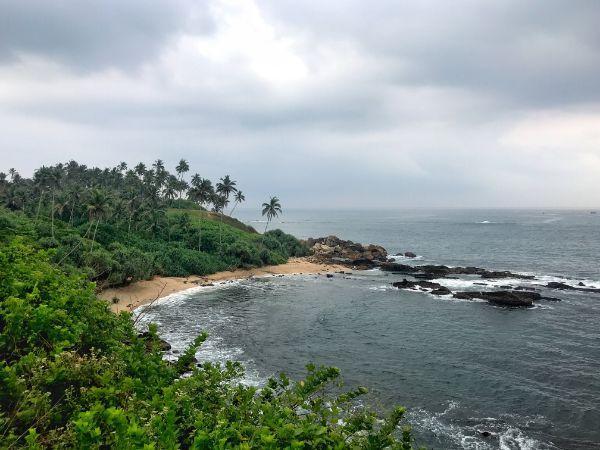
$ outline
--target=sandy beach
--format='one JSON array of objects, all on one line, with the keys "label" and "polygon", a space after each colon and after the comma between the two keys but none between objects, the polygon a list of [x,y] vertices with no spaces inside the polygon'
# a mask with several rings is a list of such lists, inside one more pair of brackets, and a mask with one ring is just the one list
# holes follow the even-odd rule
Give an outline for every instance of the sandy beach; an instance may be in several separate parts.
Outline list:
[{"label": "sandy beach", "polygon": [[175,293],[198,286],[220,281],[233,280],[272,275],[313,274],[323,274],[349,270],[345,267],[340,265],[322,264],[309,261],[304,258],[290,258],[286,264],[249,269],[240,269],[232,271],[226,271],[204,276],[176,277],[155,277],[150,280],[139,281],[123,287],[105,289],[98,295],[109,302],[113,312],[130,311],[138,307]]}]

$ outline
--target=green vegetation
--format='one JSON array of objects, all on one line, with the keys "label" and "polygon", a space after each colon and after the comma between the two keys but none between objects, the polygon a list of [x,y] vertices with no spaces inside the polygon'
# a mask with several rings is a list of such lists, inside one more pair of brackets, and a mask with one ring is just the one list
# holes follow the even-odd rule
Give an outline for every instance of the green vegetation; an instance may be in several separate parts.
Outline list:
[{"label": "green vegetation", "polygon": [[[223,213],[232,194],[236,205],[246,199],[229,176],[223,177],[213,192],[212,183],[194,174],[190,187],[183,178],[190,166],[183,160],[177,165],[177,176],[168,174],[159,160],[149,170],[141,163],[131,170],[123,163],[113,169],[89,169],[74,162],[39,169],[30,181],[11,169],[9,178],[0,172],[0,262],[0,448],[164,449],[285,448],[325,449],[329,448],[412,449],[410,428],[397,429],[405,410],[397,408],[384,420],[354,402],[367,391],[362,387],[344,393],[337,368],[307,366],[307,379],[294,383],[283,374],[259,388],[240,385],[243,369],[239,363],[214,364],[195,361],[195,354],[207,335],[202,333],[175,363],[164,360],[155,326],[140,334],[130,313],[112,314],[107,303],[94,296],[97,285],[117,285],[157,274],[174,275],[203,274],[234,267],[282,263],[291,255],[304,255],[307,249],[295,238],[276,229],[262,235]],[[272,198],[265,213],[269,221],[282,210],[277,198]],[[210,203],[214,212],[205,211]]]},{"label": "green vegetation", "polygon": [[91,281],[97,282],[100,287],[119,285],[157,275],[177,276],[200,275],[241,267],[252,267],[285,262],[289,256],[304,256],[308,250],[294,238],[279,231],[270,232],[263,236],[224,212],[233,195],[234,208],[246,198],[228,174],[221,178],[214,189],[211,181],[194,174],[189,185],[183,177],[190,169],[185,159],[178,163],[175,175],[169,173],[158,159],[149,170],[142,162],[129,171],[125,162],[111,169],[88,168],[75,162],[37,169],[32,179],[25,179],[12,169],[9,177],[0,172],[0,201],[10,212],[0,207],[0,219],[10,222],[16,236],[26,232],[46,249],[55,249],[53,261],[65,267],[82,269]]}]

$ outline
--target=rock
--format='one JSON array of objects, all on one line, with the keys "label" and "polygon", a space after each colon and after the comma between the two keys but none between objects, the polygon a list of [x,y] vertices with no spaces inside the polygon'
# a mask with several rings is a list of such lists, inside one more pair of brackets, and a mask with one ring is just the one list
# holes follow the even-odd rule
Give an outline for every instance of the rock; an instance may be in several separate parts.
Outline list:
[{"label": "rock", "polygon": [[561,282],[548,282],[546,286],[547,288],[559,290],[573,290],[583,292],[596,293],[600,293],[600,289],[593,288],[589,288],[585,287],[586,288],[571,286]]},{"label": "rock", "polygon": [[419,271],[419,269],[415,267],[403,264],[395,263],[389,263],[385,262],[379,266],[380,270],[384,271],[400,273],[411,274]]},{"label": "rock", "polygon": [[326,273],[326,277],[329,278],[333,278],[333,274],[328,273],[327,275]]},{"label": "rock", "polygon": [[578,286],[585,287],[586,286],[583,282],[579,282],[578,285]]},{"label": "rock", "polygon": [[[422,289],[443,290],[447,290],[450,294],[450,290],[443,286],[438,283],[427,281],[411,281],[404,279],[401,281],[392,283],[392,287],[393,286],[400,289]],[[444,295],[443,293],[439,295]]]},{"label": "rock", "polygon": [[417,255],[414,253],[410,251],[408,251],[404,253],[404,256],[408,258],[416,258]]},{"label": "rock", "polygon": [[445,295],[450,295],[452,292],[447,287],[443,286],[440,287],[431,291],[431,295],[432,294],[440,296]]},{"label": "rock", "polygon": [[341,264],[352,267],[367,268],[371,268],[381,263],[385,263],[388,258],[387,251],[381,246],[370,244],[365,246],[359,243],[343,240],[335,236],[328,236],[321,238],[309,238],[305,242],[312,252],[312,259],[321,263],[334,263]]},{"label": "rock", "polygon": [[504,291],[478,292],[465,291],[461,292],[458,292],[453,295],[454,298],[471,300],[475,298],[478,298],[486,300],[491,303],[503,306],[516,307],[529,307],[533,305],[533,301],[541,299],[541,295],[538,293],[515,291]]},{"label": "rock", "polygon": [[483,430],[479,431],[479,432],[482,437],[489,437],[493,434],[489,431],[486,430]]}]

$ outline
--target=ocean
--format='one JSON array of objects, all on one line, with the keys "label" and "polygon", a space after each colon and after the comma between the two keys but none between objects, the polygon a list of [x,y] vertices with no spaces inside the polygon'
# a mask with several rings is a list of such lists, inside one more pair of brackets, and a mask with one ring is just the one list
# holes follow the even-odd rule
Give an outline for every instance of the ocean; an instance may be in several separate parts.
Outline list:
[{"label": "ocean", "polygon": [[[408,408],[407,420],[412,426],[418,443],[434,449],[600,449],[600,294],[543,289],[548,280],[600,288],[600,216],[589,211],[513,210],[437,210],[382,211],[288,210],[270,225],[302,238],[334,235],[355,241],[383,245],[391,255],[410,250],[419,256],[413,261],[398,256],[398,262],[413,264],[438,264],[472,266],[532,274],[536,280],[499,280],[482,287],[471,277],[439,281],[454,290],[487,289],[506,284],[533,286],[552,296],[562,298],[561,302],[539,302],[531,309],[509,309],[478,301],[457,300],[396,289],[390,284],[403,276],[374,270],[353,272],[349,275],[336,274],[333,278],[311,275],[273,277],[232,282],[173,295],[161,301],[144,315],[144,321],[158,323],[160,333],[177,349],[181,350],[203,329],[211,335],[197,356],[199,360],[221,361],[231,359],[242,361],[248,370],[244,382],[259,385],[269,376],[283,371],[296,378],[303,376],[306,362],[338,366],[348,387],[363,385],[371,389],[363,402],[384,412],[399,404]],[[261,232],[265,223],[256,211],[242,210],[235,215]]]}]

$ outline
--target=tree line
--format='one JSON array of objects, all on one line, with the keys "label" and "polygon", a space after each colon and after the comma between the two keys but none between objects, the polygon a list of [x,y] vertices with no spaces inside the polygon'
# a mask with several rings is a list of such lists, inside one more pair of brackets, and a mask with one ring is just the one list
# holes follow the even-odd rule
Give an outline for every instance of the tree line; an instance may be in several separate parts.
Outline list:
[{"label": "tree line", "polygon": [[[165,224],[166,208],[210,210],[225,215],[227,207],[233,202],[229,215],[233,214],[237,206],[245,201],[245,195],[229,175],[222,176],[214,185],[210,179],[201,177],[198,173],[193,174],[188,182],[185,177],[190,170],[189,163],[184,159],[180,159],[173,174],[166,169],[163,161],[159,158],[149,167],[142,162],[130,168],[124,161],[114,167],[102,169],[96,167],[90,168],[73,160],[65,163],[38,168],[31,179],[23,178],[13,167],[6,173],[0,171],[0,202],[11,210],[20,210],[37,219],[43,214],[50,218],[53,225],[55,219],[65,220],[73,226],[88,221],[95,230],[101,221],[106,220],[126,224],[127,229],[155,231]],[[262,214],[267,217],[267,224],[282,211],[278,197],[271,197],[263,206]]]},{"label": "tree line", "polygon": [[31,178],[22,177],[14,168],[0,175],[0,220],[22,233],[34,236],[42,248],[54,250],[56,262],[81,269],[101,287],[118,285],[157,275],[176,276],[201,275],[229,269],[283,263],[291,256],[302,256],[308,251],[297,239],[278,230],[266,232],[269,224],[282,210],[278,197],[272,197],[262,205],[262,213],[268,221],[262,236],[249,227],[231,217],[238,206],[245,201],[245,195],[231,176],[225,175],[215,183],[195,173],[187,180],[190,169],[188,162],[182,158],[171,174],[161,159],[148,166],[141,162],[131,168],[123,162],[109,168],[88,167],[75,161],[42,167],[36,170]]}]

